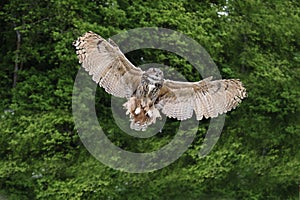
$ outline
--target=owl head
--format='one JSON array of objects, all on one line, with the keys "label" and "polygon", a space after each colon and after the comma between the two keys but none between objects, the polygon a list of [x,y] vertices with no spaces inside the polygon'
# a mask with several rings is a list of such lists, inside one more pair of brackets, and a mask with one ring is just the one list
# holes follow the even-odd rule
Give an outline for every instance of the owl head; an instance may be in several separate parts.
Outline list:
[{"label": "owl head", "polygon": [[149,68],[148,70],[143,73],[141,83],[142,81],[142,85],[144,85],[146,89],[145,88],[147,94],[151,93],[156,94],[157,91],[161,88],[164,81],[164,77],[163,73],[160,69],[156,68]]},{"label": "owl head", "polygon": [[160,69],[156,68],[149,68],[148,70],[144,72],[145,78],[149,80],[150,83],[161,82],[163,80],[164,76],[163,72]]}]

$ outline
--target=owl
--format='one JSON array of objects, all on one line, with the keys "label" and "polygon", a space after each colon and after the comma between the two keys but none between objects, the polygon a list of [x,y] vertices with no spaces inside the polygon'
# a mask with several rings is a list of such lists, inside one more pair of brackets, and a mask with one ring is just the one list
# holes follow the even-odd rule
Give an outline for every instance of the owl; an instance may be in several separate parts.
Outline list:
[{"label": "owl", "polygon": [[161,113],[165,114],[167,117],[174,118],[178,120],[185,120],[191,118],[194,112],[197,120],[210,117],[213,118],[219,115],[235,108],[246,96],[246,90],[239,79],[231,79],[213,80],[209,77],[197,82],[183,82],[164,79],[164,73],[158,68],[150,68],[145,71],[133,65],[125,56],[114,42],[110,39],[106,40],[91,31],[86,33],[73,42],[79,62],[82,66],[91,76],[92,80],[104,88],[106,92],[117,97],[126,98],[127,102],[123,105],[126,110],[126,114],[129,115],[131,123],[130,128],[135,130],[142,131],[146,130],[148,126],[155,123],[157,119],[161,119]]}]

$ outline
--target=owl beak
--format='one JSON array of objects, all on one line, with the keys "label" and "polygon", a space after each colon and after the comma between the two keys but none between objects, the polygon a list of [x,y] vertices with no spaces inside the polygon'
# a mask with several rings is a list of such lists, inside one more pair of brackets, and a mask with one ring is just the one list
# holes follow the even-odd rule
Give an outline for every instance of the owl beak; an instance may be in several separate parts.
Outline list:
[{"label": "owl beak", "polygon": [[148,96],[152,90],[157,86],[150,84],[148,86]]}]

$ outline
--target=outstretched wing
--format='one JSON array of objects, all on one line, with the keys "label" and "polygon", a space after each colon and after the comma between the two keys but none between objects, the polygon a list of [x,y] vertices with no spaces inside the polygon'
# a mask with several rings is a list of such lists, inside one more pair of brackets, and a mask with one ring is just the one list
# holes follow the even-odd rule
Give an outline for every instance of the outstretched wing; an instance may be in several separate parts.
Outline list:
[{"label": "outstretched wing", "polygon": [[242,99],[246,97],[246,90],[238,79],[229,79],[217,80],[211,81],[212,77],[210,77],[198,82],[181,82],[169,80],[165,80],[157,101],[157,106],[163,110],[161,111],[169,117],[177,118],[179,120],[183,120],[192,117],[194,110],[196,115],[197,120],[201,120],[203,117],[207,118],[212,117],[216,117],[220,114],[225,113],[236,107],[240,103]]},{"label": "outstretched wing", "polygon": [[139,68],[135,67],[124,55],[120,50],[118,46],[111,40],[107,41],[100,36],[92,32],[86,32],[83,36],[78,38],[73,44],[76,48],[79,61],[82,65],[82,67],[92,75],[92,79],[102,87],[109,93],[115,96],[120,97],[124,97],[129,98],[133,93],[136,89],[141,79],[143,71]]}]

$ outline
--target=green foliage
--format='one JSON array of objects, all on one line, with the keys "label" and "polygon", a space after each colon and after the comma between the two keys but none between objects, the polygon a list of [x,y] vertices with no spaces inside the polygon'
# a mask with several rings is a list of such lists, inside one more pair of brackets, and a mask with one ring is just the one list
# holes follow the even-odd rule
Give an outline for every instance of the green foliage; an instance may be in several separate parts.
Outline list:
[{"label": "green foliage", "polygon": [[[300,162],[299,146],[300,142],[299,96],[300,64],[299,38],[300,30],[300,5],[298,1],[261,1],[257,0],[243,1],[174,1],[158,1],[96,0],[92,1],[58,0],[41,1],[25,0],[5,0],[0,2],[0,100],[0,191],[11,199],[297,199],[297,185],[299,180]],[[209,121],[201,121],[196,138],[188,150],[175,162],[167,167],[151,173],[133,174],[117,171],[104,165],[90,155],[82,144],[74,125],[72,114],[72,93],[75,76],[79,67],[72,44],[77,37],[87,31],[92,30],[106,38],[122,31],[139,27],[162,27],[176,30],[198,41],[209,53],[218,66],[224,78],[241,78],[249,94],[247,99],[234,111],[228,113],[221,137],[210,154],[203,158],[198,156]],[[169,142],[174,136],[174,131],[179,125],[171,120],[161,133],[149,139],[134,139],[120,130],[112,119],[109,94],[98,88],[96,100],[99,122],[113,143],[125,149],[136,152],[149,152],[158,149]],[[191,81],[200,79],[194,72],[192,66],[180,57],[169,52],[147,49],[128,53],[129,59],[136,65],[156,62],[171,66]],[[17,32],[21,35],[20,49],[17,49]],[[13,88],[13,77],[17,73],[17,84]],[[217,12],[227,11],[227,16]]]}]

